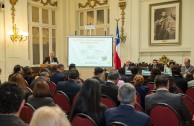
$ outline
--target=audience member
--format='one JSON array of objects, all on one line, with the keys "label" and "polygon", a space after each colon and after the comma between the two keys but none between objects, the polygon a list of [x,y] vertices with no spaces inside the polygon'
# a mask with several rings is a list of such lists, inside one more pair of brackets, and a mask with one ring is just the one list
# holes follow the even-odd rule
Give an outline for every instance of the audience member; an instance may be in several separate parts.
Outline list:
[{"label": "audience member", "polygon": [[129,79],[129,78],[130,77],[126,76],[126,72],[124,68],[120,68],[118,71],[120,76],[119,80],[123,80],[125,82],[130,82]]},{"label": "audience member", "polygon": [[178,94],[179,92],[179,88],[177,87],[175,82],[174,81],[173,77],[168,75],[166,75],[169,81],[169,92],[171,93]]},{"label": "audience member", "polygon": [[132,65],[131,64],[130,60],[127,60],[125,64],[124,62],[123,68],[126,70],[124,71],[129,70],[130,70]]},{"label": "audience member", "polygon": [[22,90],[19,86],[19,85],[14,82],[4,82],[4,83],[0,85],[0,125],[3,126],[27,126],[19,117],[19,115],[23,106],[24,106],[25,101],[24,98],[24,94]]},{"label": "audience member", "polygon": [[100,67],[95,67],[94,72],[94,77],[92,77],[98,80],[100,84],[104,84],[106,82],[101,79],[100,78],[103,72],[103,69]]},{"label": "audience member", "polygon": [[69,70],[74,69],[76,69],[76,65],[72,63],[72,64],[69,65]]},{"label": "audience member", "polygon": [[41,72],[38,78],[33,80],[30,85],[30,88],[33,90],[34,85],[39,81],[42,81],[43,80],[47,82],[49,86],[50,79],[49,77],[49,73],[47,72]]},{"label": "audience member", "polygon": [[183,93],[185,93],[187,89],[188,86],[187,83],[183,78],[180,72],[181,72],[181,70],[179,66],[177,65],[176,65],[172,67],[172,76],[178,88],[182,90]]},{"label": "audience member", "polygon": [[104,121],[104,112],[106,109],[106,107],[105,106],[101,104],[100,100],[101,94],[101,90],[99,82],[95,79],[87,79],[81,88],[80,92],[78,96],[77,100],[74,105],[70,114],[70,119],[72,119],[74,115],[76,115],[78,113],[83,113],[88,115],[95,121],[98,126],[104,126],[105,122]]},{"label": "audience member", "polygon": [[58,65],[58,61],[56,57],[54,57],[54,51],[50,51],[49,56],[50,57],[47,57],[44,59],[43,64],[50,64],[57,63]]},{"label": "audience member", "polygon": [[56,71],[51,75],[50,80],[56,84],[61,81],[64,81],[66,77],[66,75],[64,73],[64,65],[62,64],[58,64],[56,68]]},{"label": "audience member", "polygon": [[13,69],[13,73],[9,75],[8,79],[9,81],[9,79],[13,74],[18,73],[22,75],[23,75],[23,67],[19,65],[15,65]]},{"label": "audience member", "polygon": [[9,81],[16,82],[20,87],[24,93],[25,95],[25,101],[27,99],[30,94],[31,96],[31,92],[28,92],[25,80],[21,74],[17,73],[13,74],[9,79]]},{"label": "audience member", "polygon": [[134,78],[138,72],[138,68],[136,66],[132,66],[134,67],[131,67],[131,76],[129,78],[129,82],[133,81],[134,79]]},{"label": "audience member", "polygon": [[181,69],[181,73],[184,78],[185,78],[187,74],[192,73],[194,73],[194,68],[190,63],[190,59],[188,58],[187,57],[184,61],[184,65],[186,66],[182,66]]},{"label": "audience member", "polygon": [[154,82],[154,80],[157,75],[161,75],[161,70],[157,68],[153,68],[150,73],[150,77],[147,78],[147,83],[152,82]]},{"label": "audience member", "polygon": [[78,70],[74,69],[73,69],[69,71],[68,77],[68,81],[64,81],[58,82],[56,90],[59,90],[64,92],[69,98],[72,104],[73,98],[79,91],[81,86],[78,82],[79,78],[79,74]]},{"label": "audience member", "polygon": [[181,119],[182,125],[184,126],[186,125],[185,122],[190,123],[192,116],[191,112],[189,110],[182,99],[181,95],[179,94],[174,94],[169,92],[169,86],[168,79],[166,75],[157,75],[155,79],[155,84],[157,89],[156,93],[151,94],[146,96],[145,101],[145,112],[149,114],[151,109],[155,104],[160,103],[165,103],[169,105],[174,109],[176,110],[179,115]]},{"label": "audience member", "polygon": [[34,79],[34,76],[32,72],[32,70],[29,66],[25,66],[23,69],[23,75],[24,79],[28,82],[29,86]]},{"label": "audience member", "polygon": [[[188,78],[189,75],[190,77],[190,79],[187,80],[188,86],[188,88],[194,86],[194,73],[192,74],[187,74],[186,78]],[[191,76],[192,76],[193,77],[191,77]]]},{"label": "audience member", "polygon": [[71,126],[70,123],[67,118],[63,111],[57,106],[53,107],[43,106],[45,107],[42,107],[36,110],[34,113],[29,126]]},{"label": "audience member", "polygon": [[36,109],[43,106],[53,106],[55,105],[52,98],[50,97],[48,96],[50,96],[50,92],[49,87],[47,83],[48,82],[41,80],[43,81],[40,81],[36,82],[36,83],[33,88],[33,95],[29,96],[27,100],[27,103],[31,104],[35,109]]},{"label": "audience member", "polygon": [[134,107],[136,100],[136,91],[133,85],[129,84],[130,83],[126,83],[120,87],[118,91],[118,98],[121,103],[118,107],[112,108],[105,111],[105,117],[106,125],[110,124],[112,122],[116,121],[121,122],[127,125],[128,126],[149,126],[150,124],[150,120],[149,116],[141,112],[135,110]]},{"label": "audience member", "polygon": [[113,99],[118,106],[120,103],[118,100],[117,96],[118,92],[118,87],[116,86],[119,80],[119,72],[118,74],[117,70],[113,69],[109,72],[107,79],[108,79],[106,83],[102,85],[101,86],[102,94],[106,95]]},{"label": "audience member", "polygon": [[147,94],[149,90],[147,86],[143,86],[144,82],[144,77],[142,75],[138,74],[134,77],[134,80],[133,80],[136,91],[140,94],[141,100],[141,104],[142,108],[145,108],[145,97]]}]

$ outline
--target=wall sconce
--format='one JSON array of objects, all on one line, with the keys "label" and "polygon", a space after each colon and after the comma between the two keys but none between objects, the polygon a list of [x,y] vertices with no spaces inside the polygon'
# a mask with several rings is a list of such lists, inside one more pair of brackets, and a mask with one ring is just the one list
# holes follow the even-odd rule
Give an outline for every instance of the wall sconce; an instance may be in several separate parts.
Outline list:
[{"label": "wall sconce", "polygon": [[9,32],[10,38],[12,41],[13,42],[19,42],[27,40],[28,34],[28,32],[20,31],[18,31],[18,30],[15,23],[15,6],[18,0],[10,0],[11,5],[12,5],[11,9],[12,13],[11,12],[12,18],[12,23],[13,27],[12,25],[12,31]]},{"label": "wall sconce", "polygon": [[124,0],[119,0],[119,6],[122,11],[121,14],[121,20],[122,24],[121,29],[121,33],[120,38],[122,43],[123,41],[123,44],[126,40],[126,36],[124,34],[124,26],[125,12],[124,11],[126,7],[126,1]]}]

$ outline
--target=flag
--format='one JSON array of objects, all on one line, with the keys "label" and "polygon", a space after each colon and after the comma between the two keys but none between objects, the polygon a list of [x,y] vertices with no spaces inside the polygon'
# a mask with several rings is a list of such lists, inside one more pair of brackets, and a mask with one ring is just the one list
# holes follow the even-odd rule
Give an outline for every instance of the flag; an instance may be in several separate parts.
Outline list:
[{"label": "flag", "polygon": [[114,63],[115,69],[119,69],[121,66],[121,61],[117,51],[118,51],[118,47],[120,43],[120,39],[119,32],[118,24],[117,22],[116,33],[116,37],[114,47]]}]

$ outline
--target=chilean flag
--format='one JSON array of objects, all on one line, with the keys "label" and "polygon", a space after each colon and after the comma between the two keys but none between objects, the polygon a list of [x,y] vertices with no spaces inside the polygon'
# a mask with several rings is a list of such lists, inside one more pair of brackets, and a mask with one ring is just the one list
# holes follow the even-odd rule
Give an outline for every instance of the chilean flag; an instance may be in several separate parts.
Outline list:
[{"label": "chilean flag", "polygon": [[120,43],[120,39],[119,32],[118,24],[117,22],[116,35],[116,36],[114,48],[114,63],[115,69],[119,69],[121,66],[121,61],[119,56],[118,55],[117,50],[118,52],[118,47]]}]

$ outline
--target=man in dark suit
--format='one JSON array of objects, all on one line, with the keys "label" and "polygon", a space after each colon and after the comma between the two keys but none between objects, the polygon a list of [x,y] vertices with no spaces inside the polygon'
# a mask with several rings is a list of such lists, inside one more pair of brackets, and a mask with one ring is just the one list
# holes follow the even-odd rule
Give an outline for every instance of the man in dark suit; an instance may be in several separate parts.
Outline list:
[{"label": "man in dark suit", "polygon": [[130,70],[132,65],[131,64],[130,60],[127,60],[125,64],[124,62],[123,68],[126,70]]},{"label": "man in dark suit", "polygon": [[24,98],[24,94],[22,90],[18,85],[17,83],[13,82],[4,82],[4,83],[0,85],[0,114],[0,125],[3,126],[27,126],[19,117],[19,115],[23,106],[24,106],[25,101]]},{"label": "man in dark suit", "polygon": [[30,88],[33,90],[34,85],[39,81],[43,81],[43,80],[47,82],[49,84],[50,81],[49,74],[48,72],[41,72],[38,78],[33,80],[30,85]]},{"label": "man in dark suit", "polygon": [[164,70],[163,65],[158,63],[158,62],[155,58],[152,62],[152,65],[149,66],[149,70],[150,72],[153,68],[157,68],[161,70],[162,72]]},{"label": "man in dark suit", "polygon": [[58,82],[56,90],[58,90],[62,91],[67,95],[70,100],[71,104],[72,102],[74,97],[79,91],[81,87],[81,86],[78,82],[79,78],[79,74],[78,70],[74,69],[73,69],[69,71],[68,77],[68,81],[64,81]]},{"label": "man in dark suit", "polygon": [[56,57],[54,57],[54,51],[50,51],[49,56],[50,57],[47,57],[44,59],[43,64],[48,64],[57,63],[58,65],[58,61]]},{"label": "man in dark suit", "polygon": [[185,126],[189,123],[191,122],[192,116],[191,112],[189,110],[185,104],[180,94],[173,94],[168,91],[169,87],[168,78],[166,75],[157,75],[155,79],[155,84],[157,89],[156,93],[152,94],[146,96],[145,101],[145,112],[149,114],[151,109],[155,104],[160,103],[165,103],[169,105],[176,110],[179,115],[181,119],[182,125]]},{"label": "man in dark suit", "polygon": [[136,100],[136,91],[133,85],[132,85],[128,83],[124,83],[119,89],[118,94],[119,101],[122,103],[117,107],[109,109],[105,111],[105,117],[106,125],[107,125],[112,122],[115,121],[121,122],[127,125],[128,126],[149,126],[150,124],[150,120],[149,116],[141,112],[136,111],[134,108],[134,107]]},{"label": "man in dark suit", "polygon": [[62,64],[58,64],[56,68],[56,71],[51,75],[50,80],[56,84],[60,81],[64,81],[66,77],[66,73],[64,73],[64,65]]},{"label": "man in dark suit", "polygon": [[94,79],[95,77],[96,81],[97,79],[100,84],[104,84],[106,82],[100,79],[100,78],[103,72],[103,69],[100,67],[96,67],[94,70],[94,77],[93,77]]},{"label": "man in dark suit", "polygon": [[108,79],[106,83],[101,85],[101,93],[108,96],[113,99],[118,106],[120,103],[118,100],[117,96],[118,92],[118,87],[116,86],[119,80],[119,72],[118,74],[117,70],[113,69],[109,72],[107,79]]}]

